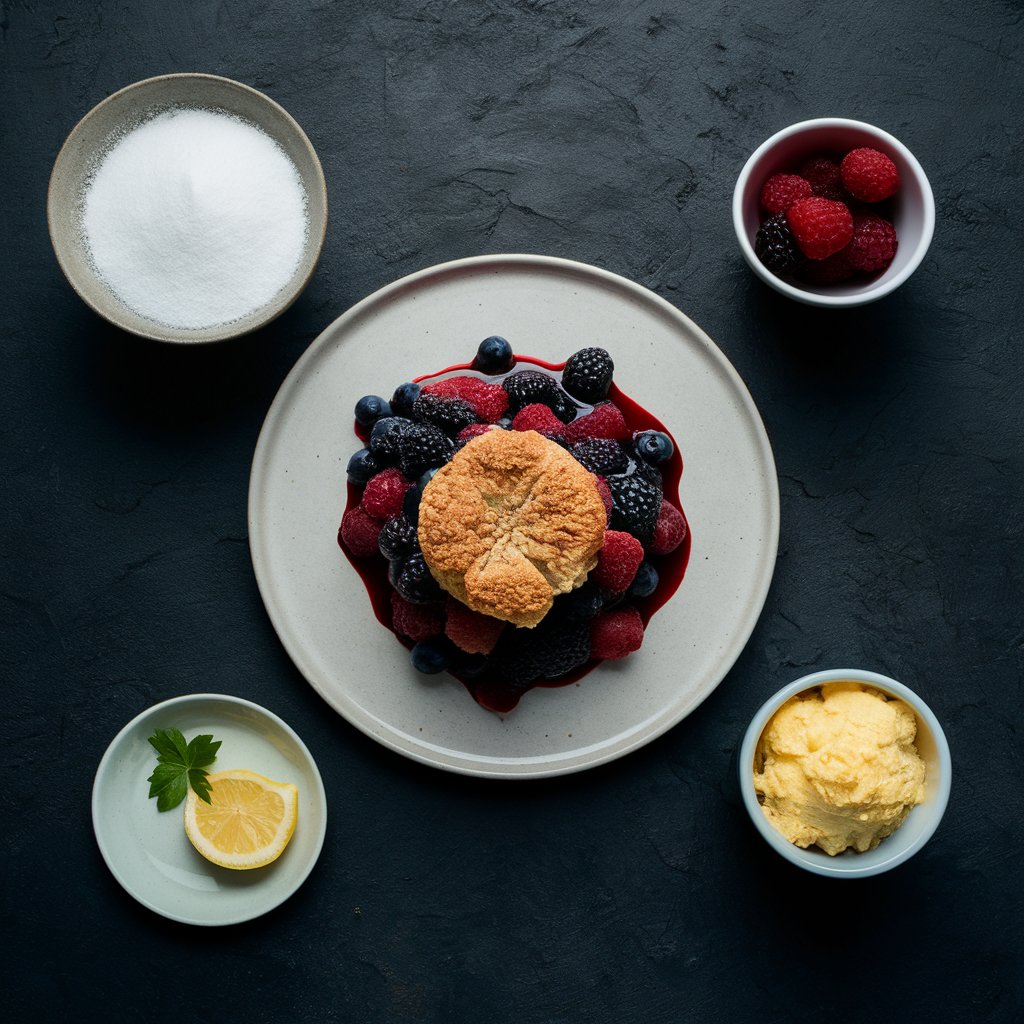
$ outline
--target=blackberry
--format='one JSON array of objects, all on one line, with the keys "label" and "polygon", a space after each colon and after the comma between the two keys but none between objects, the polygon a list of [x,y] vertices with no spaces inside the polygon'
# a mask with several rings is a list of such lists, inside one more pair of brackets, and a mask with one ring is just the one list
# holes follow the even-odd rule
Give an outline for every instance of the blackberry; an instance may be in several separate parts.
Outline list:
[{"label": "blackberry", "polygon": [[613,378],[614,364],[608,352],[602,348],[593,347],[582,349],[571,355],[565,364],[562,374],[562,385],[569,394],[578,399],[589,404],[593,404],[606,398]]},{"label": "blackberry", "polygon": [[444,594],[428,568],[421,552],[416,552],[404,560],[393,562],[389,570],[389,578],[401,597],[414,604],[423,604],[441,600]]},{"label": "blackberry", "polygon": [[646,481],[661,493],[663,485],[663,480],[661,472],[659,468],[641,459],[631,461],[631,473]]},{"label": "blackberry", "polygon": [[593,473],[604,476],[624,473],[629,469],[630,463],[629,455],[617,441],[609,439],[586,438],[571,446],[570,452],[578,462]]},{"label": "blackberry", "polygon": [[754,249],[757,256],[767,269],[778,275],[788,274],[798,270],[805,264],[806,259],[798,247],[787,220],[786,214],[782,213],[768,218],[762,223],[756,235]]},{"label": "blackberry", "polygon": [[434,424],[417,423],[413,422],[402,430],[398,439],[398,461],[402,472],[408,479],[416,479],[427,469],[444,465],[454,455],[454,443]]},{"label": "blackberry", "polygon": [[449,435],[455,435],[467,426],[478,422],[478,417],[470,405],[462,399],[445,397],[429,393],[421,393],[416,399],[413,405],[413,415],[416,420],[433,424]]},{"label": "blackberry", "polygon": [[661,507],[662,493],[659,476],[657,483],[637,473],[625,476],[608,477],[608,484],[612,494],[613,505],[610,526],[614,530],[620,530],[633,534],[645,547],[650,543]]},{"label": "blackberry", "polygon": [[590,620],[553,619],[549,616],[533,629],[506,629],[491,656],[493,663],[498,666],[504,679],[514,685],[526,685],[541,679],[556,679],[583,665],[590,657]]},{"label": "blackberry", "polygon": [[403,559],[408,557],[420,550],[416,525],[404,515],[400,515],[387,521],[382,528],[379,537],[378,544],[382,555],[388,560]]},{"label": "blackberry", "polygon": [[580,587],[556,598],[547,617],[553,617],[553,621],[561,619],[566,621],[583,622],[588,622],[602,609],[603,599],[600,589],[590,582],[586,582]]},{"label": "blackberry", "polygon": [[538,371],[519,371],[505,378],[502,385],[509,397],[509,412],[513,416],[527,405],[538,403],[549,407],[562,422],[568,423],[574,419],[578,410],[575,404],[553,377]]},{"label": "blackberry", "polygon": [[401,434],[413,421],[401,417],[393,416],[378,420],[372,429],[369,442],[369,449],[378,465],[383,466],[392,464],[398,460],[400,449]]}]

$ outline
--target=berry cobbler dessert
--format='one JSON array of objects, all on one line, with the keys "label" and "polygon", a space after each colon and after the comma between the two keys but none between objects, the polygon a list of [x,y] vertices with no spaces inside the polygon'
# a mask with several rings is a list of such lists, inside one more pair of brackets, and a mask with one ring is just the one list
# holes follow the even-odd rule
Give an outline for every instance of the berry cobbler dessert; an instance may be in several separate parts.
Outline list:
[{"label": "berry cobbler dessert", "polygon": [[610,353],[596,346],[579,350],[560,366],[513,354],[509,341],[496,336],[483,340],[473,362],[399,385],[390,399],[366,395],[355,406],[355,431],[364,444],[348,461],[348,498],[337,539],[364,582],[376,616],[410,651],[412,665],[422,673],[451,672],[483,707],[501,712],[513,709],[523,694],[534,686],[561,686],[578,680],[604,659],[621,659],[641,649],[646,624],[681,583],[690,549],[689,529],[677,496],[683,461],[663,424],[617,389]]}]

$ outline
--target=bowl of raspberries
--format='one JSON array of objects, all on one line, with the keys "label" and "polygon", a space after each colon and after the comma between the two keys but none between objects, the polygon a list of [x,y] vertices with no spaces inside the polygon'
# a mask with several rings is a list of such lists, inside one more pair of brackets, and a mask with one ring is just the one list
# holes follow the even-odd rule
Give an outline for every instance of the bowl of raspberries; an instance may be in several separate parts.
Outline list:
[{"label": "bowl of raspberries", "polygon": [[851,307],[881,299],[907,280],[924,258],[934,232],[934,201],[928,179],[914,155],[893,136],[867,123],[846,119],[828,118],[799,122],[771,136],[750,156],[736,182],[733,199],[733,222],[742,253],[755,274],[780,293],[804,303],[825,307]]}]

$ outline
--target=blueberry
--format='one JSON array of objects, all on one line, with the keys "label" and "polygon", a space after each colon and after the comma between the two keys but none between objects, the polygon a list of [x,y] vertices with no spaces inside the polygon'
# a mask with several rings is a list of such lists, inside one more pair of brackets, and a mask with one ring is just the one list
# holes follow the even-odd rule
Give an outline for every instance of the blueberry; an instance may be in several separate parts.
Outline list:
[{"label": "blueberry", "polygon": [[418,526],[418,522],[419,506],[422,495],[422,491],[414,485],[406,493],[403,500],[403,514],[414,526]]},{"label": "blueberry", "polygon": [[634,434],[634,445],[638,454],[643,460],[652,465],[657,465],[668,461],[674,453],[674,444],[667,434],[660,431],[649,430]]},{"label": "blueberry", "polygon": [[363,448],[354,453],[349,460],[347,468],[348,480],[353,483],[364,484],[380,470],[369,449]]},{"label": "blueberry", "polygon": [[659,575],[653,565],[647,561],[643,561],[640,566],[629,590],[631,596],[643,598],[651,595],[657,588],[659,581]]},{"label": "blueberry", "polygon": [[438,645],[429,640],[424,640],[415,644],[411,652],[411,660],[414,668],[418,671],[425,674],[436,674],[442,672],[447,666],[449,662],[448,653]]},{"label": "blueberry", "polygon": [[382,418],[392,416],[391,406],[385,399],[375,395],[368,395],[361,398],[356,404],[354,412],[356,421],[364,427],[370,427]]},{"label": "blueberry", "polygon": [[510,430],[512,427],[512,418],[506,416],[498,419],[496,425],[503,430]]},{"label": "blueberry", "polygon": [[403,417],[411,418],[414,403],[419,396],[421,390],[420,385],[413,383],[402,383],[395,391],[392,397],[390,405],[394,413]]},{"label": "blueberry", "polygon": [[453,645],[449,666],[451,671],[462,679],[473,680],[482,676],[489,666],[489,662],[487,656],[479,654],[471,654],[463,652]]},{"label": "blueberry", "polygon": [[415,485],[419,490],[421,495],[427,485],[438,471],[438,467],[434,467],[426,470],[417,480]]},{"label": "blueberry", "polygon": [[424,489],[439,469],[435,467],[426,470],[419,476],[412,487],[406,492],[403,502],[403,513],[411,523],[418,526],[418,512]]},{"label": "blueberry", "polygon": [[500,374],[508,371],[513,366],[513,353],[511,345],[505,338],[498,336],[491,336],[483,340],[478,349],[474,364],[475,368],[487,374]]}]

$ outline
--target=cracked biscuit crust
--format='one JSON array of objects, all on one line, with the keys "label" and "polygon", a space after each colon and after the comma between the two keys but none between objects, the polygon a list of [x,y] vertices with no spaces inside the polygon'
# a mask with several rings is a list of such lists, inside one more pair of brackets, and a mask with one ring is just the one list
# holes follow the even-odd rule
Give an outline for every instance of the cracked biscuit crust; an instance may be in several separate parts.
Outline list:
[{"label": "cracked biscuit crust", "polygon": [[428,566],[441,586],[471,609],[525,627],[534,627],[547,614],[555,597],[582,584],[595,564],[604,538],[606,512],[593,475],[561,447],[533,430],[520,432],[495,430],[471,440],[434,476],[424,490],[419,511],[419,542]]}]

